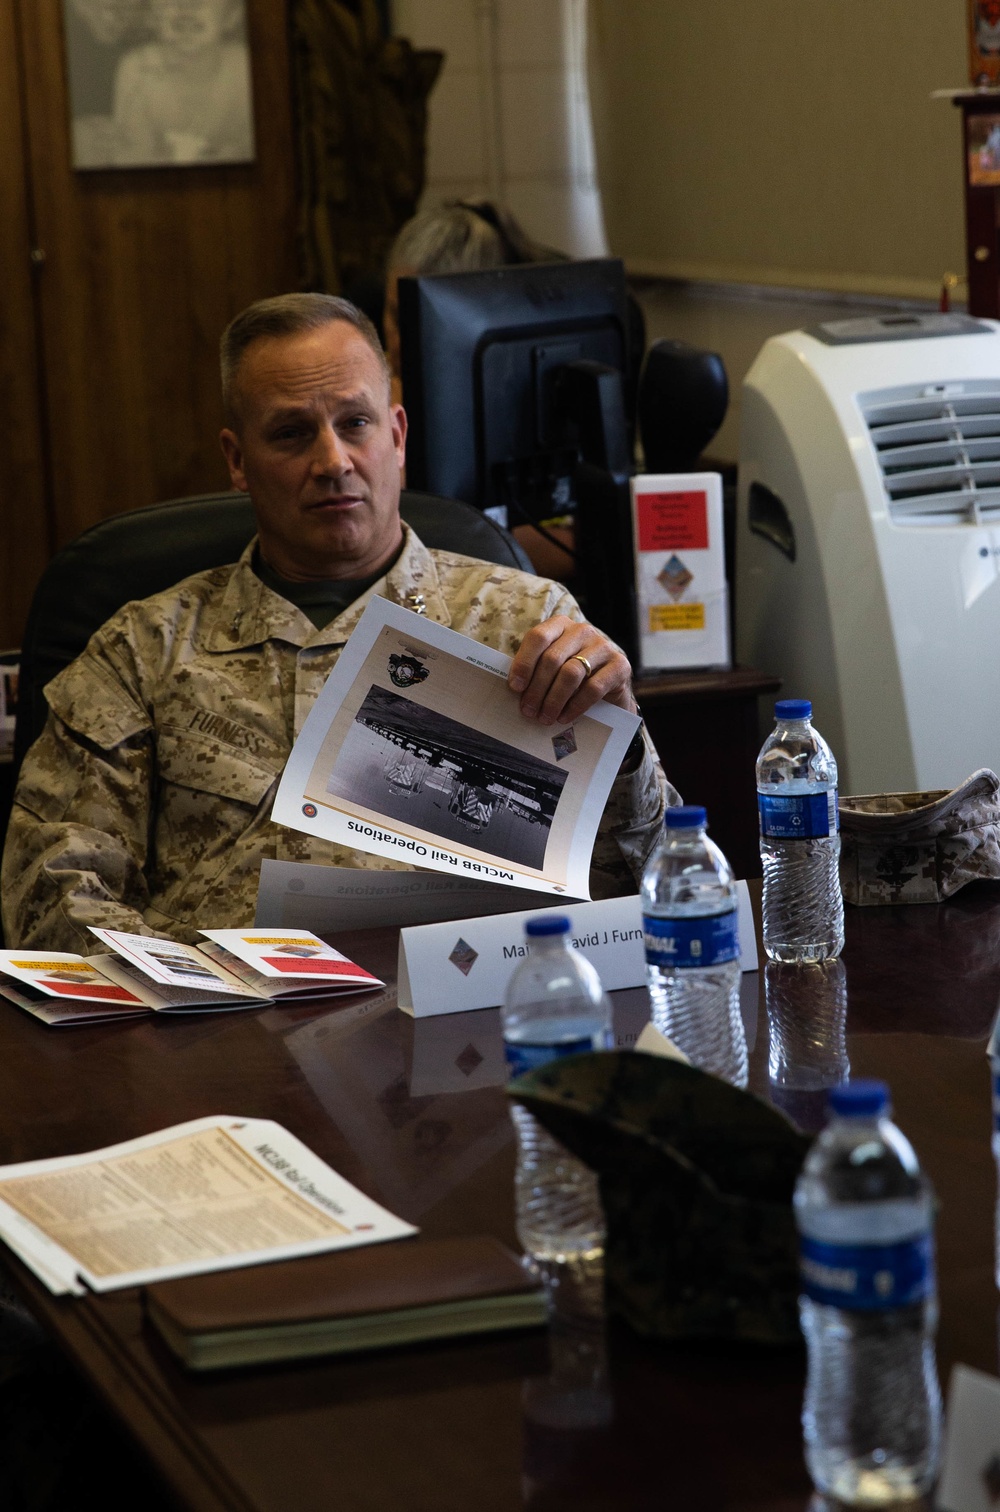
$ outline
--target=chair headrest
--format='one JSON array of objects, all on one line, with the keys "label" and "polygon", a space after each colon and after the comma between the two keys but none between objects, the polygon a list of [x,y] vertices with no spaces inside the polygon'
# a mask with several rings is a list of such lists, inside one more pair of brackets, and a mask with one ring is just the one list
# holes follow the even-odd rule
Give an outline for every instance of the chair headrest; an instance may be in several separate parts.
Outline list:
[{"label": "chair headrest", "polygon": [[[43,686],[82,651],[93,632],[127,602],[160,592],[192,574],[237,561],[256,530],[250,498],[230,491],[167,501],[111,516],[59,550],[45,569],[34,596],[24,635],[14,756],[16,766],[41,731],[46,717]],[[428,547],[451,551],[531,572],[531,563],[517,542],[494,521],[466,503],[403,490],[400,503],[401,515]]]}]

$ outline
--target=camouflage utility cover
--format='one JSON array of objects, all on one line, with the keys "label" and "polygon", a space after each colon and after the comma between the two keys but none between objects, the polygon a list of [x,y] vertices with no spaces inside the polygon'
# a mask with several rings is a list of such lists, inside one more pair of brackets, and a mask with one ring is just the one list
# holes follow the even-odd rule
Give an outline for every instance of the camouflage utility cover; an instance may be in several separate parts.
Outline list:
[{"label": "camouflage utility cover", "polygon": [[560,1058],[512,1082],[508,1093],[598,1174],[607,1227],[605,1271],[608,1307],[642,1334],[665,1339],[710,1338],[781,1344],[798,1342],[798,1246],[792,1206],[794,1184],[810,1144],[773,1106],[696,1068],[661,1057],[626,1050]]},{"label": "camouflage utility cover", "polygon": [[[82,655],[46,686],[50,719],[22,767],[3,860],[4,923],[8,944],[92,953],[98,947],[89,924],[195,941],[198,928],[239,927],[254,918],[260,863],[264,857],[355,867],[406,869],[405,865],[341,847],[273,824],[270,817],[277,782],[298,732],[370,597],[377,594],[410,608],[421,601],[429,618],[512,655],[531,626],[556,614],[583,617],[573,598],[557,583],[463,556],[427,549],[408,528],[403,551],[390,572],[321,631],[303,612],[267,587],[252,570],[252,542],[238,563],[193,576],[166,592],[125,606],[94,635]],[[639,770],[616,780],[603,816],[592,862],[591,885],[596,898],[634,890],[672,794],[649,740]]]},{"label": "camouflage utility cover", "polygon": [[934,902],[950,896],[972,880],[1000,879],[1000,779],[989,769],[978,770],[956,789],[840,798],[841,846],[840,873],[844,900],[859,905]]}]

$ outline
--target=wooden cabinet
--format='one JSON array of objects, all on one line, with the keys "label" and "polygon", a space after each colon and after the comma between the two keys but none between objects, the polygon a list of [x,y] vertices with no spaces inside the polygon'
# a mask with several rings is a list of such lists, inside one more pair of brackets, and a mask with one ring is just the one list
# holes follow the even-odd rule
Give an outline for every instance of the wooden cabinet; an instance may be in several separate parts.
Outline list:
[{"label": "wooden cabinet", "polygon": [[706,806],[710,832],[741,879],[761,876],[756,803],[755,765],[761,742],[757,698],[779,691],[781,679],[740,665],[727,671],[648,673],[636,677],[635,693],[647,727],[668,776],[686,803]]},{"label": "wooden cabinet", "polygon": [[0,389],[5,431],[0,453],[0,645],[17,645],[34,582],[51,551],[106,515],[156,500],[226,485],[217,438],[221,417],[217,364],[218,337],[230,318],[254,299],[296,287],[293,132],[284,0],[247,0],[254,83],[257,161],[247,166],[85,171],[71,169],[61,0],[0,0],[0,326]]}]

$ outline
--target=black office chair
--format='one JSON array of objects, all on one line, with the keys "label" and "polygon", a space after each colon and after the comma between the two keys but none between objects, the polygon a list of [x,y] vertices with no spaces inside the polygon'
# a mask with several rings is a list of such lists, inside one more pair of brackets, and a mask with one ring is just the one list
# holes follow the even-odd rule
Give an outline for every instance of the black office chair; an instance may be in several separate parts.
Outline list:
[{"label": "black office chair", "polygon": [[[56,553],[41,577],[31,605],[23,640],[14,753],[15,771],[44,726],[47,710],[43,689],[48,682],[83,650],[91,634],[126,602],[150,596],[199,571],[236,561],[255,531],[252,507],[246,495],[230,492],[167,501],[112,516],[94,526]],[[530,560],[515,539],[488,517],[466,503],[403,490],[399,512],[426,545],[533,572]],[[0,840],[6,825],[6,815],[0,815]]]}]

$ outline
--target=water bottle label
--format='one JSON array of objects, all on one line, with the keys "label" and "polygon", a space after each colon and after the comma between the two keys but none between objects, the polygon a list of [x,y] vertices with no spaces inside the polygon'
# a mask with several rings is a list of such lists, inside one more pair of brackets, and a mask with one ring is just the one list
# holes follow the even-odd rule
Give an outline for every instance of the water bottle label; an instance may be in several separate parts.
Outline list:
[{"label": "water bottle label", "polygon": [[551,1061],[566,1056],[586,1053],[603,1048],[600,1035],[586,1035],[555,1044],[534,1044],[522,1041],[505,1041],[505,1055],[510,1079],[537,1069]]},{"label": "water bottle label", "polygon": [[786,795],[758,793],[758,805],[761,835],[770,838],[818,838],[838,834],[839,828],[837,789],[831,789],[822,793]]},{"label": "water bottle label", "polygon": [[800,1268],[805,1294],[816,1303],[853,1310],[870,1311],[893,1309],[919,1302],[931,1293],[934,1281],[933,1243],[930,1233],[889,1245],[838,1245],[801,1236]]},{"label": "water bottle label", "polygon": [[738,912],[734,909],[725,913],[702,917],[666,918],[643,914],[644,941],[647,963],[660,967],[710,967],[728,962],[739,957]]}]

